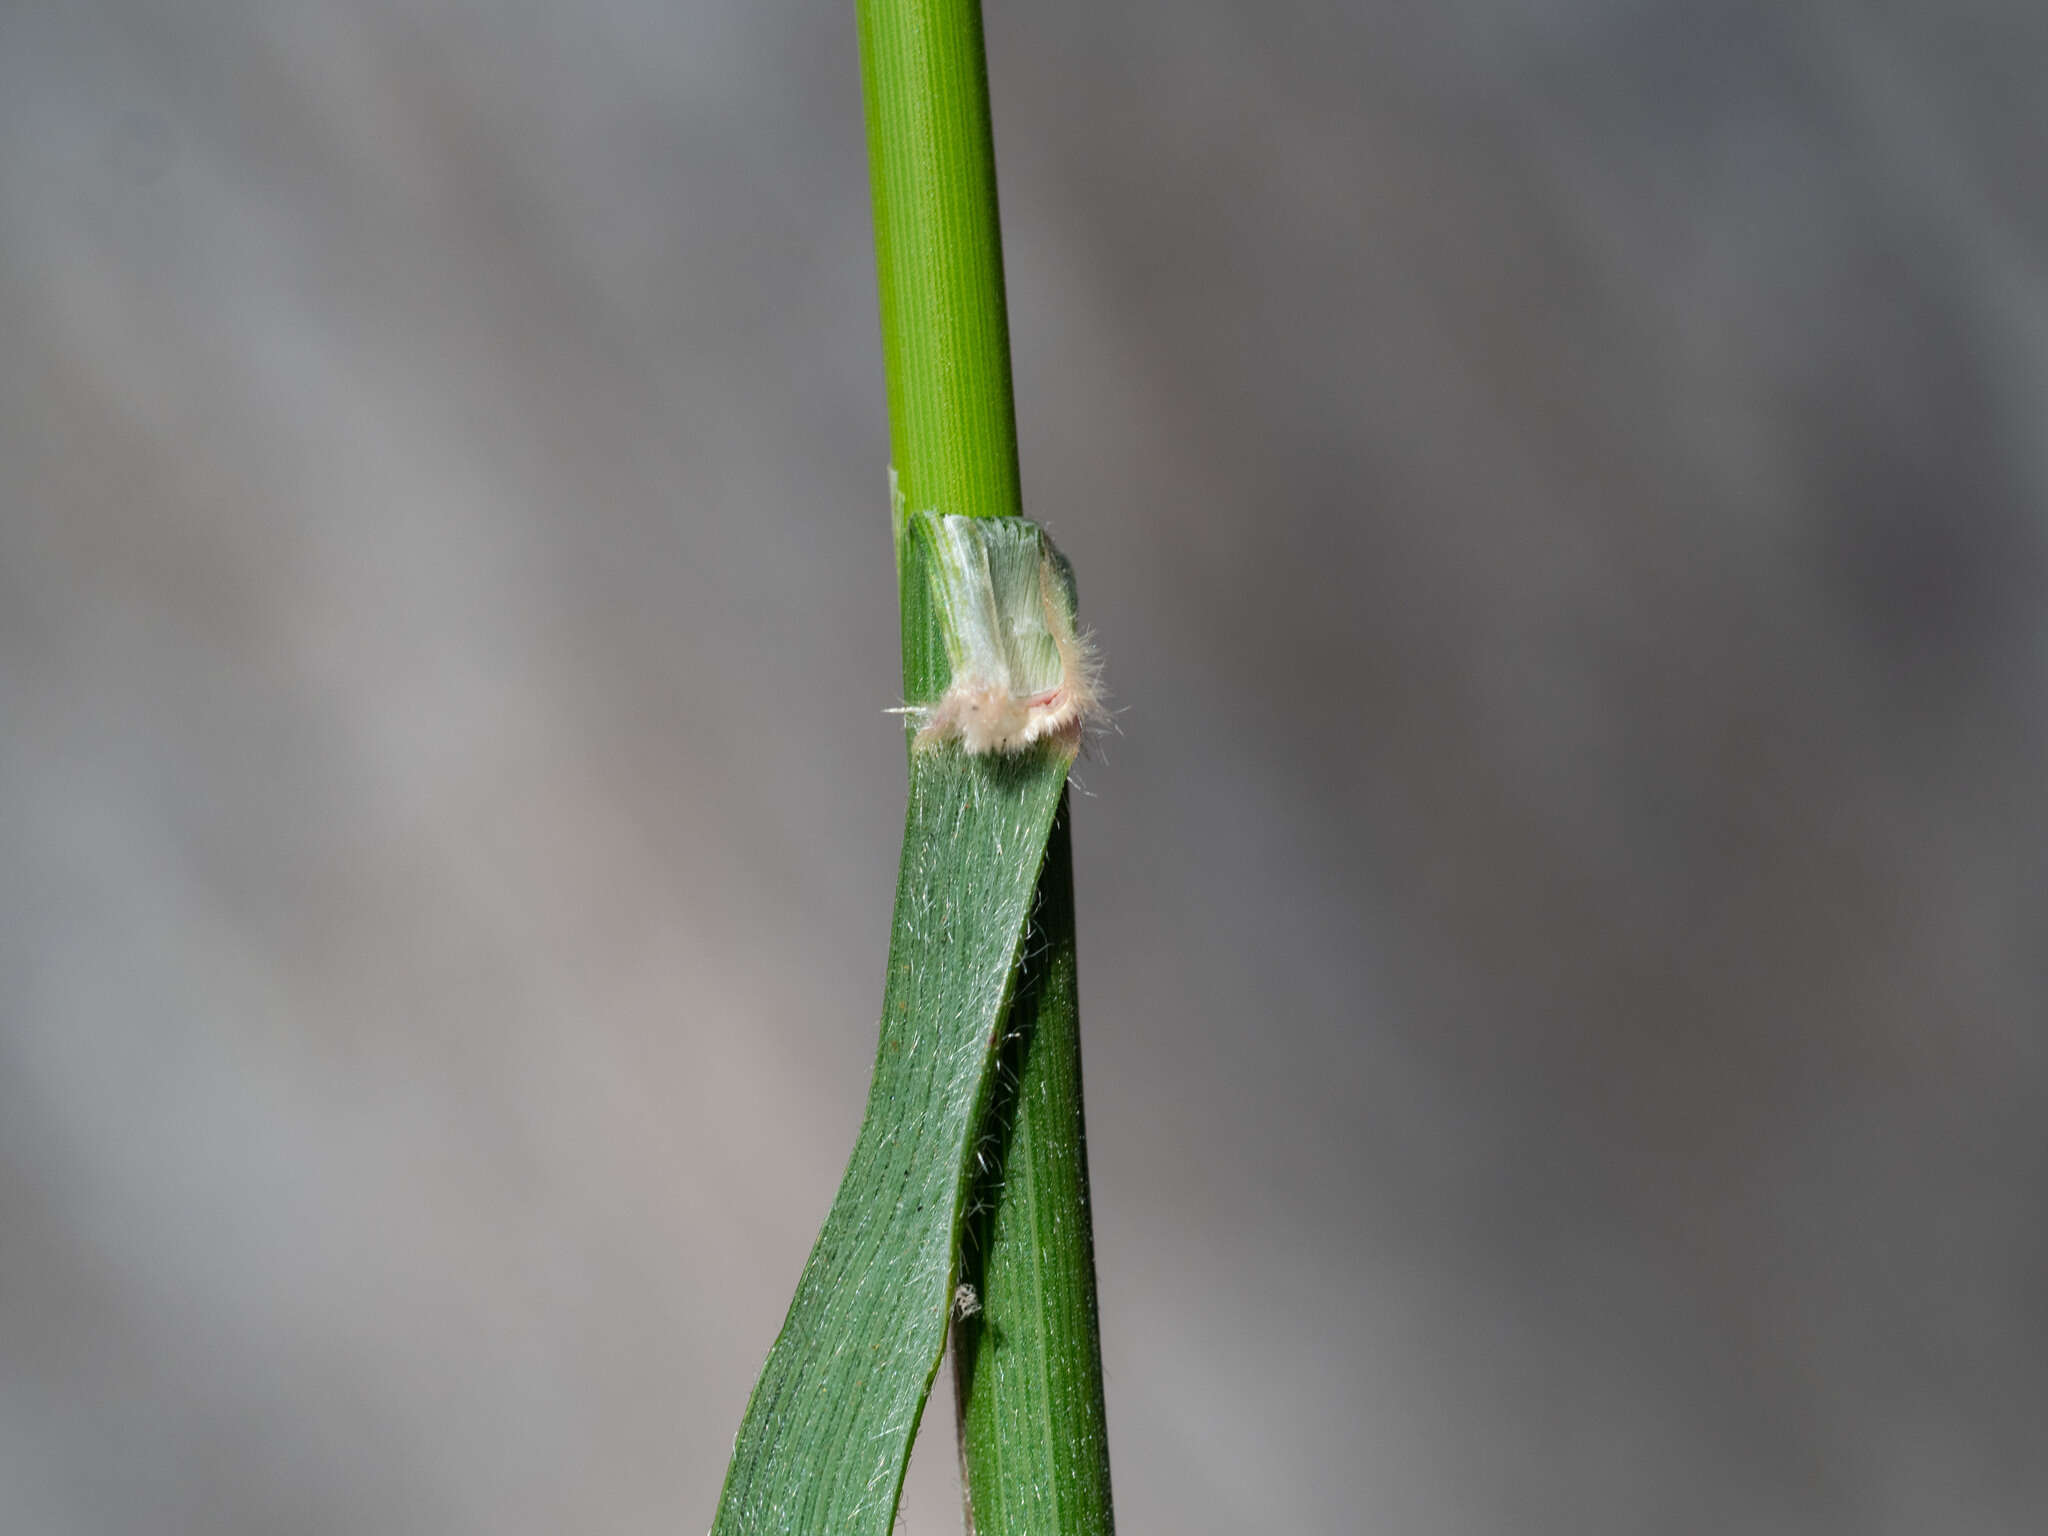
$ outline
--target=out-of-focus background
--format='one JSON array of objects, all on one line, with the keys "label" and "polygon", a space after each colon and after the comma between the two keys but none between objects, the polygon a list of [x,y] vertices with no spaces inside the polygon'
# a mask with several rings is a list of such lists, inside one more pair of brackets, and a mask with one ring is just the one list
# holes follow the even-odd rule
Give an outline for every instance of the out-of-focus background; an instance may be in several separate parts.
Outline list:
[{"label": "out-of-focus background", "polygon": [[[2048,1496],[2048,190],[2048,11],[2007,3],[1005,3],[988,8],[1027,498],[1074,558],[1123,711],[1076,813],[1089,1085],[1114,1472],[1126,1532],[1991,1534],[2034,1530]],[[736,1421],[852,1142],[872,1049],[902,794],[884,413],[851,3],[9,0],[0,10],[0,1527],[39,1536],[696,1532],[707,1527]],[[957,1528],[945,1434],[914,1467],[904,1530]]]}]

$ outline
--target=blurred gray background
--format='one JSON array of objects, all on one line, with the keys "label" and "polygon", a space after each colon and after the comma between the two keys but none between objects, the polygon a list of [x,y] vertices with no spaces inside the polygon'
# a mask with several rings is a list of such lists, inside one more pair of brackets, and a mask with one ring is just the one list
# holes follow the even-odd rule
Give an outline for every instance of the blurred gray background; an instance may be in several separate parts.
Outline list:
[{"label": "blurred gray background", "polygon": [[[989,20],[1027,498],[1074,558],[1122,712],[1076,814],[1089,1084],[1115,1480],[1126,1533],[1999,1533],[2038,1530],[2048,1445],[2048,580],[2048,15],[2037,5],[1448,0],[1431,5],[990,3]],[[696,1533],[708,1525],[733,1429],[852,1142],[872,1049],[902,796],[882,389],[851,3],[0,2],[0,1526],[10,1533]],[[947,1435],[914,1468],[903,1529],[957,1529]]]}]

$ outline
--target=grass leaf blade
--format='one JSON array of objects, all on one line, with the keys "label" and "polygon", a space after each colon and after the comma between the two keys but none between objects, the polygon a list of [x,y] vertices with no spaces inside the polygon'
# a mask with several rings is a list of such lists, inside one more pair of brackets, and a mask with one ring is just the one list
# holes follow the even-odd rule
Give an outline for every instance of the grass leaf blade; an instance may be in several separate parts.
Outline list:
[{"label": "grass leaf blade", "polygon": [[1047,842],[1072,757],[1057,749],[979,758],[947,748],[915,752],[879,1048],[867,1112],[850,1164],[741,1424],[713,1536],[883,1536],[890,1528],[912,1440],[941,1355],[953,1297],[958,1232],[1008,997]]}]

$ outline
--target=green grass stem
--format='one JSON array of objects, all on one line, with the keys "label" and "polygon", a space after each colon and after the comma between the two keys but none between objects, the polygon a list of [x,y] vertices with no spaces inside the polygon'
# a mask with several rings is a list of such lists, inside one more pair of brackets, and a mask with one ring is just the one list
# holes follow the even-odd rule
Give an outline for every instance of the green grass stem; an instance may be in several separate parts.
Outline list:
[{"label": "green grass stem", "polygon": [[[888,1536],[912,1444],[951,1324],[969,1529],[978,1536],[1110,1536],[1111,1518],[1081,1102],[1066,779],[1074,742],[1062,737],[1023,751],[970,755],[955,742],[915,745],[880,1035],[867,1111],[847,1170],[739,1428],[712,1536]],[[947,690],[963,633],[1019,644],[1018,615],[1040,611],[1049,579],[1071,598],[1067,569],[1022,518],[992,141],[979,5],[972,0],[861,0],[858,9],[892,448],[892,515],[898,562],[905,701],[928,705]],[[975,537],[949,523],[946,548],[982,554],[938,572],[941,516],[1006,520]],[[988,571],[979,596],[960,572]]]},{"label": "green grass stem", "polygon": [[[1052,834],[988,1124],[962,1264],[982,1311],[954,1324],[955,1384],[961,1412],[960,1454],[970,1527],[979,1536],[1108,1536],[1112,1523],[1081,1083],[1069,821],[1063,807]],[[906,508],[975,517],[1022,513],[992,127],[979,0],[859,0],[859,24],[898,528]],[[925,701],[945,686],[918,582],[902,580],[905,697]]]}]

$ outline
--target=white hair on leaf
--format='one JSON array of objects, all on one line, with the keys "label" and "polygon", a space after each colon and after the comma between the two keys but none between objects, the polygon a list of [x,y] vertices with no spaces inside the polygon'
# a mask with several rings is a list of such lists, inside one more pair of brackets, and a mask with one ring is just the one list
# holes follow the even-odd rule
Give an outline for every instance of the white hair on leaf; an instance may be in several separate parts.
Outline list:
[{"label": "white hair on leaf", "polygon": [[[897,711],[917,719],[916,745],[924,749],[955,741],[970,755],[1011,754],[1046,742],[1077,751],[1085,730],[1106,720],[1099,666],[1088,637],[1077,629],[1065,563],[1040,530],[1020,519],[937,518],[926,514],[932,534],[937,596],[953,671],[951,685],[931,704]],[[998,527],[1013,541],[1020,526],[1031,534],[1037,589],[993,541]]]},{"label": "white hair on leaf", "polygon": [[958,678],[937,702],[924,711],[915,742],[923,747],[957,739],[966,752],[976,755],[1019,752],[1045,740],[1077,746],[1086,727],[1100,723],[1104,713],[1095,659],[1086,638],[1069,629],[1060,639],[1061,681],[1056,687],[1021,696],[1011,691],[1008,684],[970,675]]}]

